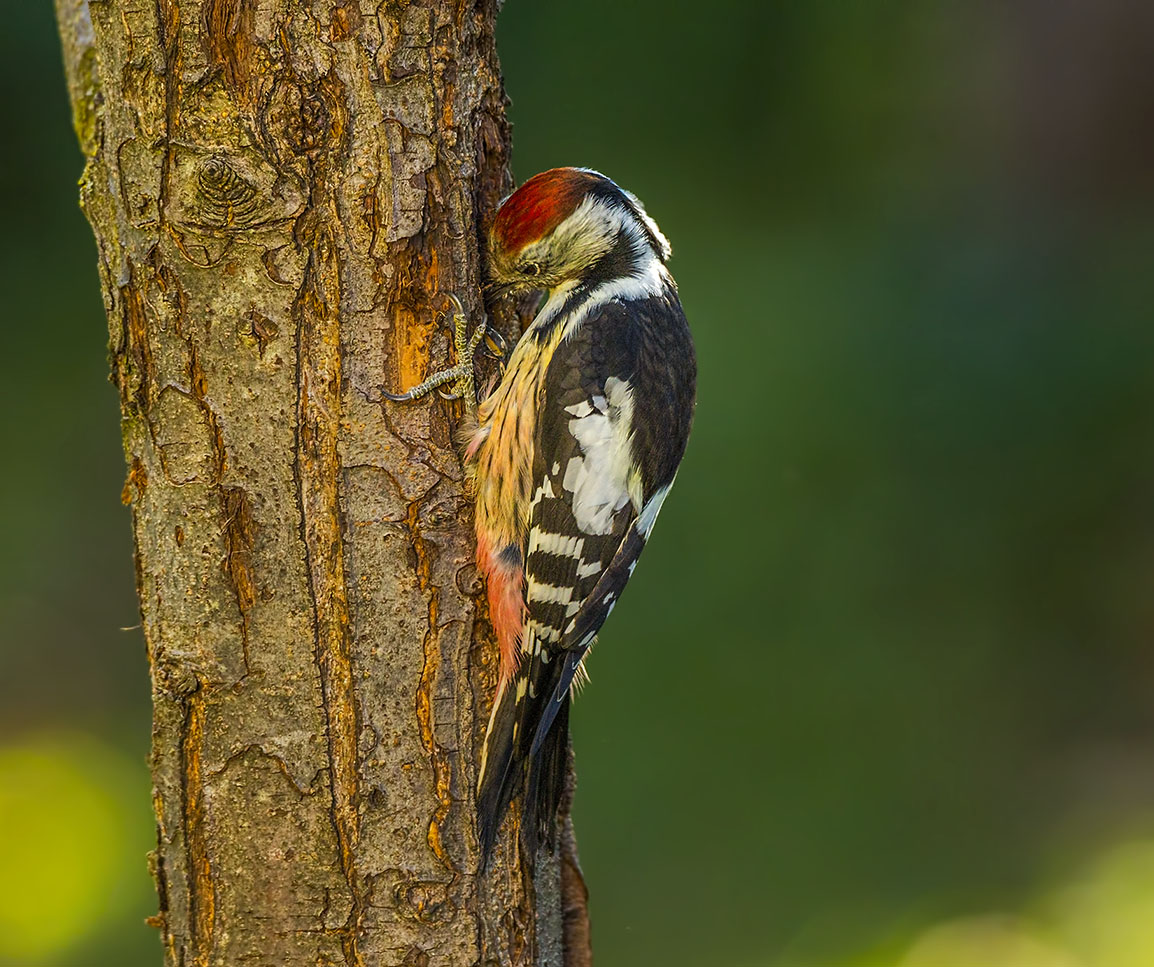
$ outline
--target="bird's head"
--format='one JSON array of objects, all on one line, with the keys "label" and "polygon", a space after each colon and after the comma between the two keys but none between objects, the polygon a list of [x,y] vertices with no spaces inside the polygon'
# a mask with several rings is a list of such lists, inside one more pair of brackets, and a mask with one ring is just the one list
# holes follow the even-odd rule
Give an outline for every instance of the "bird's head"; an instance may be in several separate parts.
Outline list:
[{"label": "bird's head", "polygon": [[569,282],[603,275],[607,278],[629,274],[639,262],[650,257],[665,261],[671,252],[667,241],[637,198],[600,173],[588,169],[567,167],[548,170],[529,179],[501,203],[490,237],[488,268],[490,289],[496,293],[550,290]]}]

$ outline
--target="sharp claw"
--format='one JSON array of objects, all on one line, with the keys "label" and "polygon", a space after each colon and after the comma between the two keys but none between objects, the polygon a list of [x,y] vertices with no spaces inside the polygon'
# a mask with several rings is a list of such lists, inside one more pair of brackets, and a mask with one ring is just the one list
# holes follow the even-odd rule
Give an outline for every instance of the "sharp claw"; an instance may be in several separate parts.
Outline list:
[{"label": "sharp claw", "polygon": [[437,393],[443,400],[450,401],[456,400],[461,398],[462,394],[458,392],[447,393],[438,387]]},{"label": "sharp claw", "polygon": [[415,398],[411,391],[399,394],[394,394],[381,389],[379,391],[381,396],[393,402],[407,402],[411,401]]},{"label": "sharp claw", "polygon": [[466,315],[464,308],[458,297],[451,293],[447,293],[446,297],[449,301],[451,305],[451,311],[440,315],[440,321],[448,330],[455,331],[457,324],[457,318],[462,317]]},{"label": "sharp claw", "polygon": [[484,339],[484,350],[487,356],[494,359],[501,359],[505,358],[508,352],[508,343],[500,332],[487,326]]}]

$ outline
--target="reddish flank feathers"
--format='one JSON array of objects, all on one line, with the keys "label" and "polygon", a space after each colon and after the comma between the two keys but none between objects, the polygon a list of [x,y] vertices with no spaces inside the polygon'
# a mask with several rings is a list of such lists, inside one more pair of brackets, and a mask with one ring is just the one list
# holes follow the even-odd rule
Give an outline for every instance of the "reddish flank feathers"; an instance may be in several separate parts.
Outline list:
[{"label": "reddish flank feathers", "polygon": [[513,252],[548,234],[574,210],[591,187],[603,179],[594,173],[575,168],[566,167],[551,169],[533,176],[508,197],[501,207],[493,227],[494,238],[505,251]]},{"label": "reddish flank feathers", "polygon": [[478,531],[477,559],[487,578],[487,588],[490,611],[490,619],[496,633],[500,647],[500,684],[505,686],[519,666],[520,654],[518,648],[522,637],[525,609],[523,592],[524,574],[522,566],[505,561],[495,552],[488,535]]}]

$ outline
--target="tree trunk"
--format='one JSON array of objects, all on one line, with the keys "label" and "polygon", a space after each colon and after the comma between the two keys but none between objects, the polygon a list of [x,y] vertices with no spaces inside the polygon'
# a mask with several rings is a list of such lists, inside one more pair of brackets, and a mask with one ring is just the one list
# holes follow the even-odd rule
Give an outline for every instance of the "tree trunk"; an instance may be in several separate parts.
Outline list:
[{"label": "tree trunk", "polygon": [[[476,755],[495,685],[497,660],[473,556],[471,516],[452,434],[456,405],[437,401],[404,407],[382,402],[379,388],[406,389],[449,360],[442,317],[452,292],[480,319],[478,240],[507,186],[508,134],[494,40],[496,0],[366,4],[343,0],[306,4],[283,0],[57,0],[76,129],[88,160],[80,196],[95,233],[111,339],[112,377],[120,391],[138,584],[154,699],[152,770],[159,839],[154,861],[166,964],[282,967],[563,963],[562,936],[588,936],[573,859],[543,858],[532,877],[507,833],[488,873],[479,877],[472,796]],[[568,962],[588,962],[586,942]]]}]

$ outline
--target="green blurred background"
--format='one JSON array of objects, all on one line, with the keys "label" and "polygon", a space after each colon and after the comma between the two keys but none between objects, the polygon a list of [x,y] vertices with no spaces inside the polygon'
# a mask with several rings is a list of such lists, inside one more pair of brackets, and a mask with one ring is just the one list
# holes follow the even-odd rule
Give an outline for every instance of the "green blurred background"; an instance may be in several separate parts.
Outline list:
[{"label": "green blurred background", "polygon": [[[515,133],[516,177],[561,163],[596,166],[639,194],[674,243],[674,270],[698,341],[701,375],[696,433],[648,557],[602,639],[574,724],[581,775],[577,814],[600,967],[1147,967],[1154,962],[1154,65],[1154,6],[1148,1],[718,0],[703,6],[599,0],[570,4],[508,0],[498,29]],[[116,396],[106,379],[106,335],[90,232],[75,204],[81,161],[70,126],[52,15],[45,2],[6,5],[0,48],[3,220],[0,278],[5,298],[0,555],[0,966],[133,967],[161,962],[144,856],[153,839],[145,759],[149,730],[146,667],[134,595]]]}]

